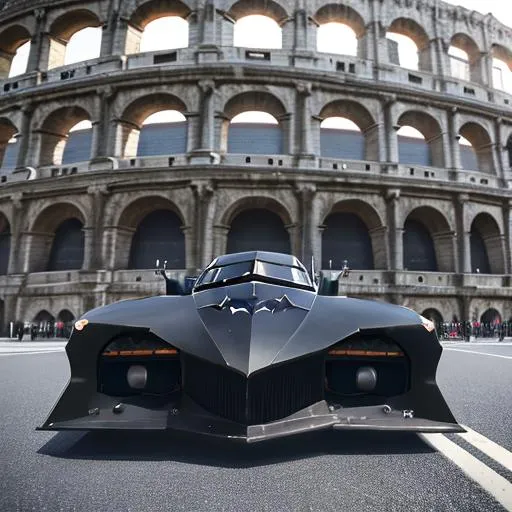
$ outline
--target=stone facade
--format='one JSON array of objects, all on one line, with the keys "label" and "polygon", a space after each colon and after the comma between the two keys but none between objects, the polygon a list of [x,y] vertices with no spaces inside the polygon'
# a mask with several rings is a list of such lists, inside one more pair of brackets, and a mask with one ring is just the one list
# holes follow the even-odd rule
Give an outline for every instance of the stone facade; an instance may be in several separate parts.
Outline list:
[{"label": "stone facade", "polygon": [[[358,215],[369,229],[375,269],[355,271],[343,285],[347,294],[396,302],[420,311],[437,309],[445,320],[471,318],[493,308],[505,319],[512,318],[512,216],[512,175],[509,151],[512,146],[512,96],[492,85],[492,56],[512,64],[512,30],[491,17],[433,0],[347,0],[326,5],[325,0],[238,0],[97,0],[15,1],[0,2],[0,162],[8,140],[16,134],[20,147],[15,172],[0,172],[0,214],[11,235],[8,273],[0,278],[4,323],[17,318],[31,320],[43,309],[55,316],[65,309],[77,316],[90,308],[116,300],[163,292],[163,283],[148,270],[127,269],[131,240],[143,216],[157,209],[171,209],[181,219],[185,242],[186,271],[195,272],[225,250],[231,223],[242,210],[260,208],[275,212],[287,228],[292,251],[306,262],[313,256],[322,262],[322,233],[330,213],[347,212]],[[227,135],[230,119],[247,110],[267,111],[278,120],[284,135],[284,155],[228,154]],[[187,153],[178,155],[137,157],[137,141],[143,120],[152,113],[170,109],[182,112],[187,120]],[[321,153],[320,122],[331,115],[349,118],[359,126],[365,138],[365,161],[324,158]],[[85,237],[83,269],[49,272],[45,268],[58,224],[71,217],[81,220]],[[283,49],[254,52],[232,46],[234,22],[248,14],[261,14],[277,20],[283,33]],[[141,32],[149,21],[163,15],[179,15],[189,22],[189,48],[138,54]],[[422,221],[433,239],[438,268],[436,272],[410,271],[404,268],[404,225],[408,219]],[[357,57],[316,52],[316,36],[319,25],[332,21],[344,22],[359,36]],[[72,34],[87,26],[102,27],[101,56],[96,60],[63,66],[66,45]],[[397,130],[402,125],[417,127],[425,136],[433,158],[431,167],[400,163]],[[67,165],[57,163],[70,128],[86,118],[93,123],[90,161]],[[390,62],[386,33],[389,29],[411,37],[419,48],[419,71],[407,70]],[[470,233],[476,222],[488,255],[492,274],[472,273]],[[469,54],[471,82],[451,77],[448,50],[453,43]],[[27,72],[14,78],[6,77],[15,49],[28,40],[32,42]],[[479,170],[462,169],[458,139],[461,135],[474,144]]]}]

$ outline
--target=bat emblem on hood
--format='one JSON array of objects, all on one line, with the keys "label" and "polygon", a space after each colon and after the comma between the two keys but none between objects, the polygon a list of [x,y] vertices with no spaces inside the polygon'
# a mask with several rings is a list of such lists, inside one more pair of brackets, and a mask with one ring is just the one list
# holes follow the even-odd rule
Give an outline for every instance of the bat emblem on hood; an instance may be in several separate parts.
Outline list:
[{"label": "bat emblem on hood", "polygon": [[242,299],[232,298],[227,295],[218,303],[208,304],[198,309],[211,308],[221,311],[229,308],[232,315],[236,315],[238,313],[244,313],[250,315],[255,315],[261,312],[269,312],[273,314],[286,311],[294,308],[308,311],[309,309],[292,302],[286,294],[284,294],[279,298],[275,298],[260,300],[257,298],[246,298]]}]

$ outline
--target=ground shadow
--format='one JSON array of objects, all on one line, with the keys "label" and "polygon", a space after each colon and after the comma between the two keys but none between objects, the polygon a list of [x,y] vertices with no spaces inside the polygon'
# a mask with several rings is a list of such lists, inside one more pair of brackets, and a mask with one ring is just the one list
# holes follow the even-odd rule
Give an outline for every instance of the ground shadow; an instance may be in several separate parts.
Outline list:
[{"label": "ground shadow", "polygon": [[416,434],[392,432],[329,431],[309,433],[286,438],[248,445],[231,441],[187,434],[157,431],[149,432],[106,431],[102,432],[61,432],[57,434],[38,450],[40,454],[69,459],[156,461],[169,460],[185,463],[234,468],[243,468],[261,466],[288,461],[325,455],[415,454],[434,452]]}]

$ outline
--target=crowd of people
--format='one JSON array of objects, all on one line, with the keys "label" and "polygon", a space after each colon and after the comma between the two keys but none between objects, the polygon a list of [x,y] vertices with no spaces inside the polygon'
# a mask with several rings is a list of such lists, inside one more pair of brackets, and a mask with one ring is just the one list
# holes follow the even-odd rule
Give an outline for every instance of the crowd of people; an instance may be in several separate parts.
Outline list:
[{"label": "crowd of people", "polygon": [[25,335],[29,335],[31,340],[35,340],[37,338],[69,338],[73,326],[73,322],[64,322],[60,320],[56,321],[30,322],[15,321],[13,328],[13,336],[22,341]]},{"label": "crowd of people", "polygon": [[512,336],[512,322],[490,323],[485,323],[477,321],[465,321],[463,322],[454,321],[441,323],[436,325],[438,337],[443,340],[454,339],[459,339],[469,341],[473,338],[475,339],[482,338],[497,338],[500,342],[506,337]]}]

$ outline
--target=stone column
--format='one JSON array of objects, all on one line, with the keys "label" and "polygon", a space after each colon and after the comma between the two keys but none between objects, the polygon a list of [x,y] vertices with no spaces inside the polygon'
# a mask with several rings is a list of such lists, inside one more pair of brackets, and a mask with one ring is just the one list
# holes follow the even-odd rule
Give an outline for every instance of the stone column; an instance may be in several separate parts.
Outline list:
[{"label": "stone column", "polygon": [[84,234],[84,250],[83,261],[81,269],[84,270],[90,270],[94,268],[93,263],[94,254],[95,250],[95,231],[93,226],[83,226],[82,230]]},{"label": "stone column", "polygon": [[43,41],[48,38],[44,31],[46,20],[46,12],[45,8],[39,8],[34,10],[34,17],[36,21],[34,32],[31,42],[29,57],[27,64],[27,73],[47,69],[47,61],[43,63],[42,60]]},{"label": "stone column", "polygon": [[213,240],[212,232],[213,224],[212,212],[210,206],[214,191],[214,187],[210,181],[195,180],[191,183],[191,187],[195,202],[194,213],[194,218],[195,246],[193,252],[194,256],[190,264],[196,269],[200,269],[205,267],[209,263]]},{"label": "stone column", "polygon": [[456,271],[457,264],[456,261],[457,257],[455,232],[451,231],[445,232],[437,232],[432,236],[435,248],[438,270],[440,272],[452,273]]},{"label": "stone column", "polygon": [[113,150],[110,154],[111,145],[109,141],[111,134],[109,128],[110,115],[111,107],[111,103],[115,95],[114,88],[107,86],[99,89],[98,94],[95,98],[95,109],[97,113],[97,117],[93,123],[91,149],[91,160],[113,154]]},{"label": "stone column", "polygon": [[214,133],[215,129],[214,122],[214,108],[215,82],[212,80],[203,80],[198,83],[201,94],[201,106],[199,118],[199,128],[196,143],[194,149],[201,152],[207,152],[208,156],[214,149]]},{"label": "stone column", "polygon": [[20,136],[18,137],[19,143],[18,141],[19,147],[17,158],[16,167],[25,167],[27,164],[30,139],[31,134],[30,129],[33,112],[33,105],[29,103],[22,107],[22,121],[20,129]]},{"label": "stone column", "polygon": [[230,225],[224,225],[218,224],[213,226],[214,230],[214,241],[213,239],[214,247],[214,254],[217,255],[221,254],[225,254],[227,249],[227,240],[228,234],[230,230]]},{"label": "stone column", "polygon": [[318,257],[315,253],[317,248],[315,245],[317,241],[317,237],[315,231],[315,226],[319,225],[318,210],[318,204],[316,200],[316,186],[312,183],[298,183],[296,189],[296,194],[299,204],[300,218],[302,230],[301,229],[300,251],[297,253],[302,262],[309,268],[313,256]]},{"label": "stone column", "polygon": [[21,236],[21,232],[26,212],[26,206],[23,201],[23,192],[16,192],[11,197],[11,213],[12,211],[10,230],[11,234],[10,241],[10,249],[8,267],[8,274],[23,273],[23,261],[22,254],[20,250]]},{"label": "stone column", "polygon": [[104,226],[103,224],[105,205],[109,193],[107,185],[90,185],[87,191],[92,205],[93,219],[93,223],[89,230],[91,234],[89,241],[90,242],[89,255],[86,266],[85,256],[84,259],[84,269],[101,269],[105,267],[105,262],[103,259],[103,253],[102,249],[103,243]]},{"label": "stone column", "polygon": [[297,96],[296,97],[296,145],[298,156],[298,167],[307,167],[316,166],[316,157],[312,148],[312,136],[311,129],[312,125],[311,98],[312,91],[311,84],[301,82],[296,85]]},{"label": "stone column", "polygon": [[403,257],[403,224],[400,217],[400,189],[389,189],[387,192],[387,214],[389,230],[388,232],[389,238],[388,238],[390,261],[389,261],[391,270],[403,270],[404,266]]},{"label": "stone column", "polygon": [[451,111],[447,114],[448,116],[449,140],[449,144],[451,152],[451,158],[452,164],[451,168],[454,170],[461,170],[462,166],[461,161],[460,148],[459,144],[460,136],[458,133],[459,116],[459,112],[457,107],[452,107]]},{"label": "stone column", "polygon": [[288,231],[290,238],[291,253],[294,255],[300,254],[301,250],[301,232],[300,227],[297,223],[293,223],[288,225],[285,225],[285,229]]},{"label": "stone column", "polygon": [[100,55],[102,57],[109,57],[114,55],[114,47],[116,27],[118,18],[118,12],[116,9],[116,2],[114,0],[110,0],[109,3],[108,14],[105,22],[102,27],[102,33]]},{"label": "stone column", "polygon": [[503,204],[504,233],[505,241],[505,270],[507,274],[512,274],[512,200],[508,199]]},{"label": "stone column", "polygon": [[472,273],[471,260],[470,228],[467,221],[469,217],[469,204],[470,199],[468,194],[460,194],[457,196],[456,213],[456,220],[458,236],[457,235],[458,245],[458,271],[462,273]]},{"label": "stone column", "polygon": [[396,102],[396,96],[389,96],[384,98],[384,103],[383,107],[384,111],[385,131],[387,136],[386,144],[387,150],[387,162],[398,164],[399,160],[398,142],[397,133],[400,127],[394,124],[394,114]]}]

